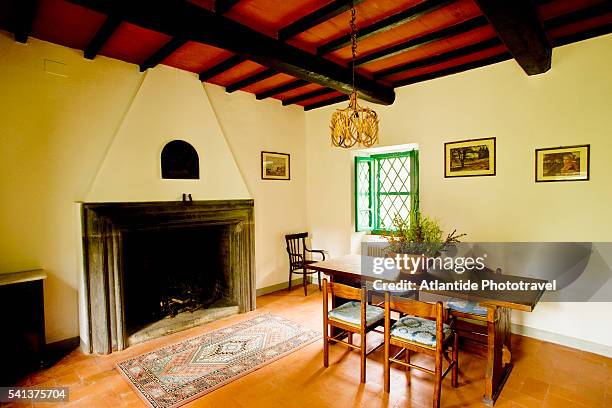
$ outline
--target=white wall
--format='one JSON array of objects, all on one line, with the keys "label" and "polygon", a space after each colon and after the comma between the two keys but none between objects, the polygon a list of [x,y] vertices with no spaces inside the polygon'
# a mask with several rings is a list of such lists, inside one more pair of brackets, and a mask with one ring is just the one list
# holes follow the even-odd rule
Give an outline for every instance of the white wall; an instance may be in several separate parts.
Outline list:
[{"label": "white wall", "polygon": [[[2,195],[0,202],[0,274],[43,267],[49,272],[45,285],[46,340],[50,342],[78,335],[77,299],[78,275],[75,234],[74,202],[83,200],[124,114],[138,88],[141,78],[137,67],[101,57],[93,61],[85,60],[78,51],[31,39],[25,45],[17,43],[6,33],[0,32],[0,181]],[[59,61],[65,64],[66,77],[44,72],[44,59]]]},{"label": "white wall", "polygon": [[[288,263],[285,247],[284,234],[306,231],[306,175],[304,111],[296,106],[282,107],[279,101],[273,100],[255,101],[255,95],[243,92],[226,93],[223,88],[206,83],[205,87],[222,128],[252,197],[255,201],[255,223],[256,237],[255,244],[257,279],[257,288],[268,287],[288,280]],[[262,180],[260,168],[260,151],[290,153],[291,181],[273,180]]]},{"label": "white wall", "polygon": [[[252,95],[241,93],[226,95],[222,88],[212,85],[204,87],[193,74],[161,66],[142,75],[137,66],[103,57],[90,61],[82,58],[82,52],[32,39],[25,45],[14,42],[12,36],[0,31],[0,183],[2,194],[0,202],[0,274],[43,267],[50,274],[45,284],[45,306],[47,341],[52,342],[78,335],[79,237],[75,203],[82,201],[137,201],[178,199],[182,192],[192,193],[195,199],[254,198],[256,209],[256,259],[258,288],[286,281],[286,259],[282,234],[304,229],[306,225],[304,139],[304,113],[296,108],[284,108],[276,101],[255,101]],[[158,158],[164,143],[175,138],[187,140],[197,147],[200,154],[202,179],[197,181],[160,180]],[[262,149],[292,153],[292,181],[259,181],[260,153]],[[63,63],[57,69],[66,75],[60,76],[44,72],[45,59]],[[222,112],[217,116],[213,107]]]},{"label": "white wall", "polygon": [[[420,205],[423,212],[440,220],[443,225],[467,233],[469,241],[612,241],[611,186],[612,162],[606,158],[612,148],[612,34],[556,49],[553,54],[553,68],[546,74],[529,77],[512,61],[397,89],[397,101],[389,107],[375,106],[381,120],[381,145],[418,143],[420,148]],[[353,181],[351,152],[331,148],[328,129],[330,115],[335,107],[310,111],[306,115],[307,161],[314,164],[308,167],[309,223],[317,246],[327,248],[335,256],[356,250],[362,236],[353,232]],[[612,346],[612,325],[600,323],[610,319],[612,304],[540,304],[532,314],[515,313],[515,322],[535,328]],[[534,152],[536,148],[591,143],[591,182],[534,183]],[[497,176],[444,179],[444,142],[483,137],[497,137]]]},{"label": "white wall", "polygon": [[[159,66],[146,72],[142,83],[119,128],[85,199],[89,202],[116,202],[181,200],[183,192],[191,194],[194,200],[229,199],[251,198],[209,101],[207,94],[197,76],[167,66]],[[165,180],[161,178],[160,155],[163,147],[169,142],[176,139],[183,140],[191,144],[198,152],[200,164],[200,178],[192,180]]]}]

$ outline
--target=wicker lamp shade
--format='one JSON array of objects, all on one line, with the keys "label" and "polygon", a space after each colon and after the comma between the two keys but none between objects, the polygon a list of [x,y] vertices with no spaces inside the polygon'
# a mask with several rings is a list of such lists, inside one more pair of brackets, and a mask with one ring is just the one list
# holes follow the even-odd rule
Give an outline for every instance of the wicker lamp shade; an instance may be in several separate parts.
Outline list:
[{"label": "wicker lamp shade", "polygon": [[350,22],[351,34],[351,45],[352,57],[351,64],[353,80],[349,106],[343,109],[339,109],[332,115],[330,127],[331,133],[332,145],[336,147],[349,148],[358,145],[365,147],[371,147],[378,143],[379,125],[378,115],[372,109],[361,107],[358,103],[358,98],[355,86],[355,61],[357,54],[357,42],[356,15],[353,2],[351,0],[351,18]]},{"label": "wicker lamp shade", "polygon": [[361,145],[365,147],[371,147],[378,142],[378,125],[379,121],[376,112],[370,109],[359,106],[356,92],[352,92],[350,98],[350,102],[348,107],[344,109],[339,109],[332,115],[330,127],[331,131],[332,145],[336,147],[350,148],[356,145]]}]

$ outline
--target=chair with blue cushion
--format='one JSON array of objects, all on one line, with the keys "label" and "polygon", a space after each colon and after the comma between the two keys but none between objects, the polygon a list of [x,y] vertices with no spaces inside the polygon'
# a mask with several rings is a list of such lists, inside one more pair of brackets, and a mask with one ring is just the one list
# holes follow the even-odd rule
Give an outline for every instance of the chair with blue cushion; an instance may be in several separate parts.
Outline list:
[{"label": "chair with blue cushion", "polygon": [[[367,352],[366,341],[367,333],[382,324],[384,317],[384,309],[367,303],[367,290],[330,282],[323,278],[323,318],[324,328],[323,332],[324,360],[324,366],[329,367],[329,343],[340,343],[360,352],[361,362],[361,382],[366,383],[366,356],[376,349]],[[328,299],[330,294],[334,298],[339,298],[349,301],[329,310]],[[360,346],[353,344],[353,334],[360,334]],[[330,328],[336,328],[340,330],[336,335],[330,335]],[[347,336],[347,341],[340,340]]]},{"label": "chair with blue cushion", "polygon": [[[384,365],[384,388],[386,393],[390,393],[390,371],[392,363],[396,363],[406,368],[407,372],[412,368],[427,372],[435,376],[433,404],[436,408],[440,406],[441,382],[446,375],[451,372],[452,387],[458,387],[458,337],[453,328],[453,323],[446,324],[447,312],[441,302],[429,303],[392,296],[387,292],[385,296]],[[434,370],[411,363],[411,356],[413,352],[421,353],[435,357]],[[391,312],[399,312],[401,317],[395,323],[391,319]],[[392,355],[391,346],[399,347],[399,351]],[[445,358],[448,363],[447,368],[443,371],[443,362]],[[401,360],[403,354],[404,361]]]},{"label": "chair with blue cushion", "polygon": [[[451,298],[446,301],[446,306],[449,310],[452,317],[456,319],[455,329],[463,344],[467,340],[480,346],[481,352],[485,352],[481,346],[487,346],[488,342],[487,338],[489,327],[495,323],[488,316],[489,310],[486,306],[481,304],[476,301],[468,299]],[[498,267],[494,273],[501,275],[503,271]]]}]

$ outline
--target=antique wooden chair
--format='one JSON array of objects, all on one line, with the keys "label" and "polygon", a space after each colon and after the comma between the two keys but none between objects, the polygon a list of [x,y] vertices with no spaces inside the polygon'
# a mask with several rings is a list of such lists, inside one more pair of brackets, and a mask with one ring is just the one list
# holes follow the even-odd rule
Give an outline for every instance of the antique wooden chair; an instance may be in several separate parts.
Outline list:
[{"label": "antique wooden chair", "polygon": [[[390,393],[390,371],[391,363],[396,363],[406,367],[408,383],[410,367],[435,375],[433,402],[433,407],[440,407],[441,383],[447,372],[452,371],[452,387],[458,387],[458,338],[452,327],[452,321],[450,325],[445,323],[447,316],[446,310],[441,302],[429,303],[390,296],[387,292],[385,296],[384,367],[384,391]],[[434,370],[410,363],[412,351],[432,356],[435,358]],[[392,324],[391,317],[392,310],[406,315]],[[399,351],[391,357],[391,346],[399,346]],[[443,371],[443,358],[449,362],[447,368]],[[404,353],[404,361],[399,360]]]},{"label": "antique wooden chair", "polygon": [[307,295],[307,275],[317,272],[318,276],[318,280],[319,290],[321,290],[321,275],[320,271],[316,271],[308,268],[307,265],[318,261],[307,258],[307,253],[317,253],[321,255],[323,262],[326,258],[323,250],[316,250],[308,249],[306,245],[306,239],[308,236],[308,232],[289,235],[285,235],[286,243],[286,248],[289,258],[289,276],[288,291],[291,291],[292,281],[292,276],[294,273],[303,275],[303,284],[305,296]]},{"label": "antique wooden chair", "polygon": [[[451,316],[455,318],[455,331],[464,344],[464,340],[482,346],[479,351],[484,353],[488,342],[487,338],[489,327],[493,323],[488,320],[488,308],[475,301],[451,298],[446,301],[446,306],[449,310]],[[498,267],[494,273],[501,275],[503,271]]]},{"label": "antique wooden chair", "polygon": [[[367,352],[366,334],[381,324],[384,317],[384,308],[367,304],[367,293],[365,289],[360,289],[336,283],[332,283],[324,279],[323,284],[323,320],[324,328],[323,332],[324,366],[329,367],[329,343],[340,343],[360,352],[361,362],[361,382],[366,383],[366,356],[375,350],[375,348]],[[329,295],[338,297],[349,301],[329,311],[328,299]],[[353,344],[353,333],[360,334],[360,346]],[[335,335],[330,335],[330,329],[335,327],[341,330]],[[346,336],[348,341],[339,340]]]}]

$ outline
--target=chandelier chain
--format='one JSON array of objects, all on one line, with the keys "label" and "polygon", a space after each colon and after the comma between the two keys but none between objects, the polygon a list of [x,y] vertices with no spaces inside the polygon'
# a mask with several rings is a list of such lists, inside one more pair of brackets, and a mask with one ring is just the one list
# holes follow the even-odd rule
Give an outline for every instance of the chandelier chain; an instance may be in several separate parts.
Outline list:
[{"label": "chandelier chain", "polygon": [[371,147],[378,142],[378,129],[379,121],[376,112],[369,108],[360,106],[358,102],[358,95],[356,85],[355,63],[357,55],[357,37],[356,14],[353,0],[350,0],[350,7],[351,14],[350,21],[350,27],[351,49],[352,56],[351,61],[352,87],[350,97],[349,106],[344,109],[339,109],[332,115],[330,127],[331,133],[332,145],[337,147],[346,148],[357,146]]},{"label": "chandelier chain", "polygon": [[356,11],[354,7],[354,2],[351,0],[351,18],[350,22],[351,36],[351,47],[352,57],[351,61],[352,79],[352,83],[353,91],[355,88],[355,62],[357,55],[357,38],[356,15]]}]

